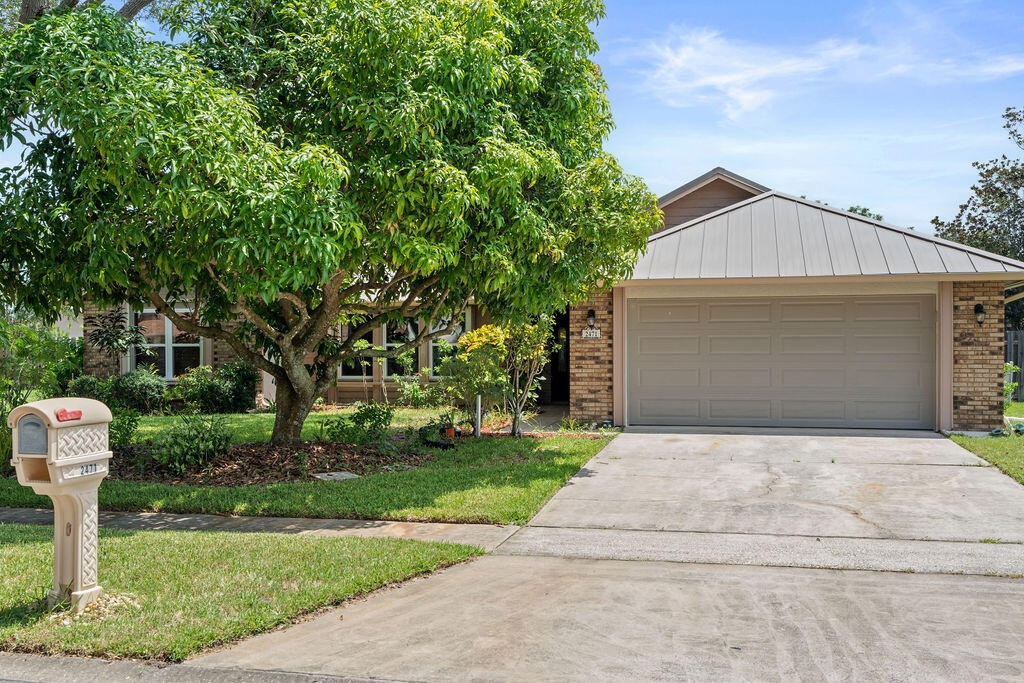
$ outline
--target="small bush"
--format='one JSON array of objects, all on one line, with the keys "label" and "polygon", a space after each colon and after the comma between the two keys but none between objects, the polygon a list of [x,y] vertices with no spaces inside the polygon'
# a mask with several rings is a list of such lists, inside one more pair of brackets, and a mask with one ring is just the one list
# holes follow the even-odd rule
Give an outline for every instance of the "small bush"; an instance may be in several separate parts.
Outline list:
[{"label": "small bush", "polygon": [[67,389],[68,395],[73,396],[95,399],[106,403],[110,400],[110,385],[109,381],[101,378],[89,375],[83,375],[70,381]]},{"label": "small bush", "polygon": [[1020,382],[1014,381],[1016,374],[1020,372],[1021,368],[1011,363],[1007,362],[1004,366],[1004,410],[1008,409],[1012,403],[1014,395]]},{"label": "small bush", "polygon": [[220,376],[209,366],[199,366],[178,377],[177,384],[168,395],[183,399],[188,406],[201,413],[221,413],[232,412],[232,385],[228,380]]},{"label": "small bush", "polygon": [[381,403],[372,402],[367,404],[357,403],[354,414],[336,418],[328,424],[325,430],[327,439],[331,441],[364,445],[369,443],[380,445],[386,442],[387,431],[393,422],[395,410],[392,406]]},{"label": "small bush", "polygon": [[182,415],[176,419],[173,425],[159,435],[154,444],[153,458],[170,470],[180,474],[203,466],[226,453],[230,445],[231,439],[230,431],[223,417],[214,415]]},{"label": "small bush", "polygon": [[149,414],[160,410],[163,405],[163,399],[166,388],[166,382],[151,368],[139,368],[126,374],[113,377],[109,382],[109,402],[114,403],[119,403],[142,414]]},{"label": "small bush", "polygon": [[109,441],[111,448],[116,448],[121,449],[129,446],[134,442],[140,421],[140,417],[139,413],[131,409],[125,408],[121,408],[113,410],[113,419],[109,426]]},{"label": "small bush", "polygon": [[255,401],[256,387],[260,380],[261,374],[256,368],[242,361],[238,361],[224,364],[217,371],[231,386],[231,412],[245,412],[255,408]]}]

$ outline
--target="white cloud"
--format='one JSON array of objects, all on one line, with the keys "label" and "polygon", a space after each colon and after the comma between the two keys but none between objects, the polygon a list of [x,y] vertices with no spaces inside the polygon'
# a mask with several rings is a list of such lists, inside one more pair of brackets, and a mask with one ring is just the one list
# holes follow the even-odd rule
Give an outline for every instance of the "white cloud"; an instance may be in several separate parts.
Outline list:
[{"label": "white cloud", "polygon": [[710,105],[721,107],[730,118],[737,118],[786,95],[809,90],[822,83],[861,83],[900,78],[928,84],[940,84],[961,81],[988,81],[1024,74],[1024,53],[997,53],[975,50],[958,44],[956,56],[948,56],[948,44],[938,39],[938,30],[924,31],[920,22],[900,39],[885,34],[869,42],[853,39],[830,38],[806,45],[789,46],[755,43],[731,39],[715,29],[674,27],[662,36],[629,49],[629,57],[638,60],[644,88],[671,107]]}]

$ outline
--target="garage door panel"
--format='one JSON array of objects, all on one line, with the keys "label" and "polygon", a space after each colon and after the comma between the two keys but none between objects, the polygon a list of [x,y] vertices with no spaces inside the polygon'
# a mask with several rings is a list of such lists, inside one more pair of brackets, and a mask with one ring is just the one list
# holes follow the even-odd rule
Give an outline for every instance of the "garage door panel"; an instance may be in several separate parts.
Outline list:
[{"label": "garage door panel", "polygon": [[[630,300],[627,313],[627,418],[630,424],[701,424],[712,425],[933,428],[935,419],[935,300],[930,296],[840,297],[725,300]],[[640,323],[641,312],[647,310],[646,323]]]},{"label": "garage door panel", "polygon": [[802,400],[780,400],[780,417],[784,420],[844,420],[846,416],[846,405],[845,401],[829,400],[806,401]]},{"label": "garage door panel", "polygon": [[765,335],[752,336],[737,334],[728,335],[722,334],[708,335],[708,355],[738,354],[770,354],[772,349],[772,337]]}]

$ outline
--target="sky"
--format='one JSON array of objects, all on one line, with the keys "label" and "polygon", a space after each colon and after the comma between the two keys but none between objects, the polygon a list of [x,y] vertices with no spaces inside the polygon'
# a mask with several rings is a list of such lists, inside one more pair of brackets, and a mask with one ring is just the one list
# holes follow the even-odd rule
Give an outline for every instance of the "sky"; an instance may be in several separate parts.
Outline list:
[{"label": "sky", "polygon": [[[724,0],[694,2],[675,0],[606,0],[606,16],[594,27],[601,49],[596,58],[605,75],[616,128],[606,145],[628,171],[643,178],[657,195],[663,194],[718,165],[777,190],[841,206],[862,205],[882,214],[888,222],[931,232],[931,217],[952,218],[976,176],[971,162],[1022,153],[1007,139],[1000,116],[1007,106],[1024,106],[1024,3],[1019,0],[975,0],[884,2]],[[16,161],[16,149],[0,153],[0,164]]]},{"label": "sky", "polygon": [[616,129],[606,145],[628,172],[641,176],[659,196],[718,165],[780,191],[841,206],[862,205],[882,214],[886,221],[932,233],[931,217],[953,217],[976,176],[972,161],[1022,153],[1007,139],[1000,116],[1007,106],[1024,106],[1024,3],[1017,1],[848,2],[823,0],[817,2],[606,0],[606,17],[594,28],[601,47],[597,59],[607,80]]}]

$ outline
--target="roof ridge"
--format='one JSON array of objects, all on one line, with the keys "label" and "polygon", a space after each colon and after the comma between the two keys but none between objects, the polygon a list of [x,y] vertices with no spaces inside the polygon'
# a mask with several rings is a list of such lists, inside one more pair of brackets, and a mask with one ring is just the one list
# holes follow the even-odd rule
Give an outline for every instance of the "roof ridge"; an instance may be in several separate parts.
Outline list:
[{"label": "roof ridge", "polygon": [[735,184],[744,186],[758,192],[767,191],[771,189],[750,179],[735,173],[721,166],[717,166],[659,197],[658,202],[659,207],[665,204],[670,203],[687,194],[689,190],[698,188],[713,177],[718,175]]},{"label": "roof ridge", "polygon": [[684,223],[669,227],[654,233],[648,237],[648,244],[667,235],[675,233],[716,216],[762,199],[779,194],[773,190],[767,190],[767,191],[749,198],[695,218]]}]

